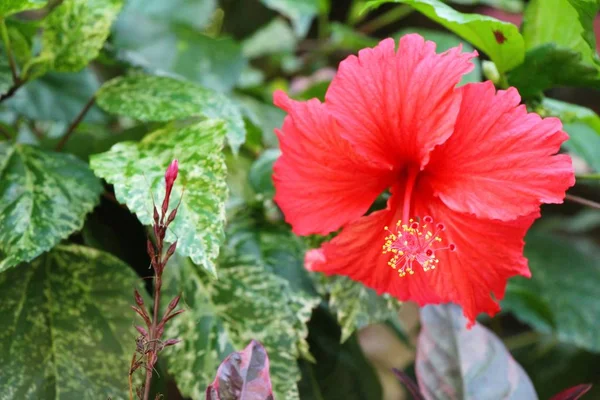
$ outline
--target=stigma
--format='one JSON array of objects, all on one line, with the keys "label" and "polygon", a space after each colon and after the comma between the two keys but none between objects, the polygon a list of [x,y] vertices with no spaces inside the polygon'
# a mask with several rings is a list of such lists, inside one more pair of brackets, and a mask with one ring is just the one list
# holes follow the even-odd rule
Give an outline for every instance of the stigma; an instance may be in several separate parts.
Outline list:
[{"label": "stigma", "polygon": [[425,216],[421,222],[414,219],[410,219],[404,223],[400,220],[396,224],[393,232],[387,225],[384,229],[388,232],[383,247],[383,254],[390,254],[391,257],[387,264],[392,268],[397,270],[400,277],[414,274],[416,266],[419,265],[424,272],[435,269],[439,265],[439,260],[436,256],[436,252],[444,250],[456,251],[456,246],[451,243],[446,246],[443,246],[441,234],[445,229],[444,223],[434,223],[433,218],[429,216]]}]

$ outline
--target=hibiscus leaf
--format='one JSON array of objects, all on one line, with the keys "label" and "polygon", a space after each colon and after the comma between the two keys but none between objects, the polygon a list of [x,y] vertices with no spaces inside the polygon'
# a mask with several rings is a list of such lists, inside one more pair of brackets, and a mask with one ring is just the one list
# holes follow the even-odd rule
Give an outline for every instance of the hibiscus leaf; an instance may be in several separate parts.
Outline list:
[{"label": "hibiscus leaf", "polygon": [[61,72],[77,72],[98,56],[99,52],[110,32],[110,27],[122,7],[122,0],[70,0],[63,2],[52,11],[44,20],[44,29],[42,37],[42,50],[41,58],[47,58],[52,60],[52,69]]},{"label": "hibiscus leaf", "polygon": [[60,241],[79,229],[83,226],[85,216],[97,205],[102,188],[100,182],[83,162],[71,155],[48,152],[28,145],[0,142],[0,222],[0,272],[21,262],[28,262],[57,245]]},{"label": "hibiscus leaf", "polygon": [[127,205],[143,224],[151,225],[153,212],[152,195],[158,205],[164,193],[164,169],[174,159],[179,159],[180,177],[173,190],[172,203],[181,197],[181,202],[177,216],[167,232],[167,241],[172,242],[177,239],[177,252],[190,258],[196,263],[212,274],[216,274],[215,262],[223,236],[227,190],[225,181],[226,171],[222,151],[225,132],[222,121],[204,121],[192,123],[183,127],[172,126],[153,132],[139,142],[122,142],[115,145],[107,152],[91,156],[91,166],[97,175],[114,185],[115,195],[118,201]]},{"label": "hibiscus leaf", "polygon": [[0,364],[2,368],[0,391],[4,400],[43,399],[123,399],[127,389],[126,375],[133,350],[134,329],[132,312],[130,308],[132,290],[140,280],[128,266],[110,254],[81,246],[72,245],[58,247],[27,265],[0,274],[0,314],[3,318],[0,333]]},{"label": "hibiscus leaf", "polygon": [[226,124],[228,142],[235,151],[244,142],[245,136],[244,121],[236,104],[221,94],[194,84],[166,77],[137,75],[129,77],[115,79],[103,85],[97,95],[97,101],[100,107],[111,113],[126,116],[144,121],[168,121],[198,116],[224,120]]},{"label": "hibiscus leaf", "polygon": [[491,17],[475,14],[467,14],[461,13],[438,0],[372,0],[367,3],[367,8],[372,9],[382,4],[392,2],[410,5],[423,14],[469,42],[475,47],[486,53],[495,64],[500,72],[505,72],[521,64],[524,58],[524,43],[523,38],[515,25],[503,22]]},{"label": "hibiscus leaf", "polygon": [[415,369],[417,374],[420,389],[427,400],[440,398],[449,399],[538,399],[532,383],[520,365],[516,363],[499,338],[486,328],[477,324],[470,329],[466,328],[467,321],[462,315],[460,308],[454,305],[433,306],[429,305],[421,309],[421,322],[422,326],[418,341]]},{"label": "hibiscus leaf", "polygon": [[5,17],[22,11],[41,8],[45,6],[48,0],[3,0],[0,3],[0,19]]},{"label": "hibiscus leaf", "polygon": [[221,364],[218,369],[215,379],[206,389],[206,400],[221,400],[228,399],[251,400],[273,400],[272,386],[269,374],[269,359],[266,350],[259,342],[252,340],[244,350],[230,354]]},{"label": "hibiscus leaf", "polygon": [[585,160],[588,165],[595,171],[600,171],[600,117],[592,110],[585,107],[548,98],[545,98],[537,111],[545,115],[549,115],[559,117],[563,123],[564,130],[569,134],[570,138],[564,145],[570,152]]},{"label": "hibiscus leaf", "polygon": [[295,360],[309,348],[305,338],[308,333],[306,323],[319,299],[292,291],[287,281],[270,272],[263,266],[256,264],[247,264],[226,261],[220,264],[218,281],[211,279],[205,272],[184,259],[177,259],[169,273],[165,275],[165,286],[173,293],[183,293],[182,298],[188,308],[187,312],[176,318],[167,330],[166,335],[179,337],[183,342],[169,354],[168,369],[175,378],[182,394],[194,398],[200,398],[211,381],[220,362],[236,348],[240,348],[253,339],[260,341],[269,354],[271,378],[275,398],[290,400],[299,399],[297,384],[301,373]]},{"label": "hibiscus leaf", "polygon": [[[43,121],[72,122],[81,111],[85,105],[98,89],[100,84],[97,78],[90,69],[87,68],[76,73],[49,73],[36,80],[29,82],[16,92],[14,96],[6,101],[7,105],[21,115],[34,120]],[[84,122],[102,122],[106,121],[106,115],[95,105],[86,115]]]},{"label": "hibiscus leaf", "polygon": [[295,32],[298,37],[303,37],[307,34],[313,19],[319,13],[319,0],[260,0],[267,7],[279,12],[289,18],[292,22]]},{"label": "hibiscus leaf", "polygon": [[[600,251],[596,245],[581,238],[560,237],[547,233],[532,231],[526,238],[525,254],[529,260],[529,264],[532,274],[531,280],[517,277],[509,282],[507,294],[502,304],[504,309],[513,312],[517,318],[529,324],[540,332],[555,334],[558,340],[576,345],[591,351],[600,352],[600,331],[596,317],[600,312],[600,305],[596,300],[597,287],[600,281]],[[551,325],[535,317],[536,312],[529,307],[530,303],[521,301],[522,293],[538,297],[547,304],[555,324]],[[568,266],[568,274],[565,273],[565,266]]]},{"label": "hibiscus leaf", "polygon": [[348,339],[355,331],[371,324],[385,321],[398,319],[398,313],[401,303],[390,296],[386,294],[380,296],[373,290],[365,286],[346,277],[340,276],[334,276],[328,277],[321,274],[316,278],[317,284],[317,290],[324,296],[329,296],[329,307],[336,316],[342,330],[341,337],[342,342]]}]

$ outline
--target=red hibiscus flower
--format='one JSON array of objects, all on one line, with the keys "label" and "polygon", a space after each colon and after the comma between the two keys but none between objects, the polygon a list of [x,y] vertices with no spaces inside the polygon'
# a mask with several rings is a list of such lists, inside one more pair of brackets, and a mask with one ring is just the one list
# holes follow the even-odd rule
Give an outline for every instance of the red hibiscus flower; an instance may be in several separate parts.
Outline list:
[{"label": "red hibiscus flower", "polygon": [[[462,53],[460,47],[437,55],[434,42],[426,42],[420,35],[408,35],[401,38],[397,52],[393,39],[386,39],[373,49],[365,49],[342,62],[323,103],[315,99],[304,102],[293,101],[280,91],[275,93],[275,104],[289,113],[278,132],[282,154],[274,166],[275,199],[296,234],[326,234],[343,228],[337,237],[306,255],[306,266],[309,270],[348,276],[382,293],[388,293],[401,300],[412,300],[420,304],[453,302],[461,305],[471,325],[479,312],[495,314],[504,295],[507,279],[515,275],[531,276],[523,254],[524,235],[539,213],[540,203],[562,203],[566,189],[575,183],[570,156],[555,154],[567,137],[559,120],[527,112],[516,89],[496,91],[491,81],[456,87],[462,76],[474,67],[470,61],[477,53]],[[366,214],[375,199],[389,188],[390,196],[385,209]]]}]

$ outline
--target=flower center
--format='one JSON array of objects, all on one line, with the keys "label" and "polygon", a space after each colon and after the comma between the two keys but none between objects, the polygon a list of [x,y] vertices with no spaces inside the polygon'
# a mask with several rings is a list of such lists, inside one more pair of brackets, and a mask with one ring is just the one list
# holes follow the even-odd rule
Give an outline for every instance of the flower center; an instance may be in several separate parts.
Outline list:
[{"label": "flower center", "polygon": [[408,223],[403,224],[401,220],[396,223],[395,232],[391,231],[387,225],[384,229],[390,234],[385,239],[383,247],[383,254],[391,254],[392,256],[388,262],[389,266],[397,270],[400,277],[404,277],[407,273],[411,275],[414,274],[414,264],[418,263],[425,272],[435,269],[439,261],[435,254],[438,251],[447,250],[454,251],[457,247],[451,243],[446,246],[440,246],[442,241],[441,234],[445,228],[442,223],[435,224],[432,217],[426,216],[422,219],[422,223],[409,218]]}]

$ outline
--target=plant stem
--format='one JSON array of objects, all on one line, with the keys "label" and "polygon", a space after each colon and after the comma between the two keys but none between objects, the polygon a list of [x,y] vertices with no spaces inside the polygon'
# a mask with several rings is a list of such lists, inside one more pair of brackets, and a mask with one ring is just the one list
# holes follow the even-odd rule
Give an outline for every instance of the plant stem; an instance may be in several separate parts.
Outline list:
[{"label": "plant stem", "polygon": [[533,331],[526,331],[526,332],[509,337],[504,339],[504,343],[507,348],[512,351],[521,348],[534,344],[538,342],[540,338],[540,333]]},{"label": "plant stem", "polygon": [[95,101],[95,97],[92,97],[86,104],[80,112],[75,119],[69,126],[67,130],[60,141],[57,145],[55,151],[61,151],[77,127],[81,122],[89,110],[93,105]]},{"label": "plant stem", "polygon": [[579,180],[600,180],[600,173],[594,173],[592,174],[588,174],[576,175],[576,179]]},{"label": "plant stem", "polygon": [[412,7],[405,5],[401,5],[383,14],[382,14],[367,22],[358,29],[361,32],[367,34],[374,32],[381,28],[394,22],[398,21],[412,13],[413,11]]},{"label": "plant stem", "polygon": [[569,194],[566,194],[565,199],[569,200],[573,202],[587,206],[596,209],[600,209],[600,203],[587,199],[577,196]]}]

